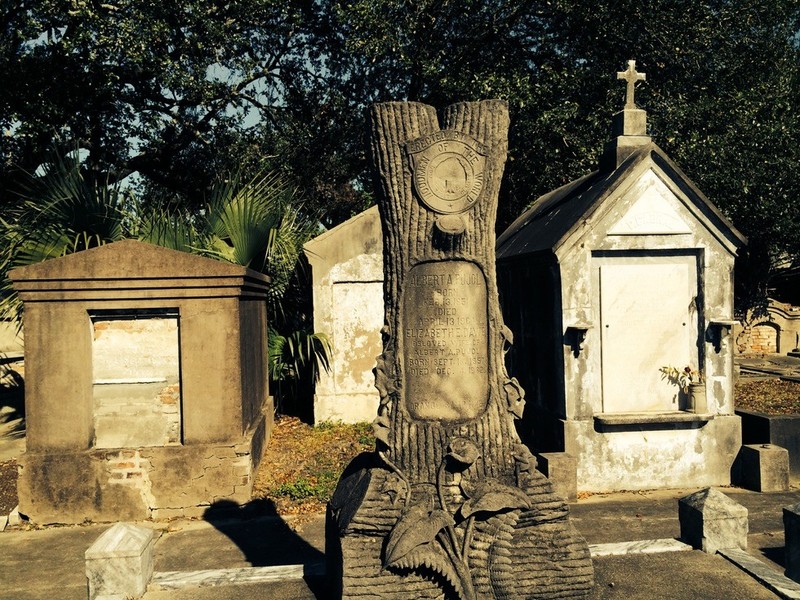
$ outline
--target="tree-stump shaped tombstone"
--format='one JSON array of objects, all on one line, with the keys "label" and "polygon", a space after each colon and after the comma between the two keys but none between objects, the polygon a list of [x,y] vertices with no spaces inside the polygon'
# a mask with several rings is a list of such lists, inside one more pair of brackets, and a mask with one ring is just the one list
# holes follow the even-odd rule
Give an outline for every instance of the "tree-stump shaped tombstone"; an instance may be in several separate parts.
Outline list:
[{"label": "tree-stump shaped tombstone", "polygon": [[420,103],[387,103],[374,106],[370,115],[372,155],[384,240],[385,307],[384,350],[378,361],[375,380],[382,399],[375,424],[377,452],[359,456],[346,470],[328,507],[327,546],[329,584],[337,596],[348,598],[560,598],[585,596],[593,586],[593,572],[587,545],[570,524],[566,503],[552,492],[551,483],[535,469],[535,459],[519,439],[512,421],[522,416],[524,390],[505,371],[503,353],[512,336],[502,323],[495,277],[494,227],[500,182],[507,152],[508,108],[502,101],[453,104],[444,111],[444,128],[440,130],[435,108]]}]

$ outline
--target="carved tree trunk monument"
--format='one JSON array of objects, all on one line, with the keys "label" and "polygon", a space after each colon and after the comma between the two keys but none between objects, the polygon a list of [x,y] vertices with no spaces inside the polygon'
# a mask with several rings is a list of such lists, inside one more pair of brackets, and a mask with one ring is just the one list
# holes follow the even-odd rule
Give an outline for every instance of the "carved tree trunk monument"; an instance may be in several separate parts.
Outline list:
[{"label": "carved tree trunk monument", "polygon": [[491,598],[504,599],[580,597],[587,594],[593,586],[593,571],[587,545],[570,524],[567,504],[552,492],[551,483],[535,469],[535,459],[519,439],[512,421],[522,415],[524,391],[505,371],[503,353],[512,336],[502,323],[495,277],[494,227],[499,188],[507,151],[508,109],[502,101],[453,104],[444,111],[444,128],[440,130],[435,108],[417,103],[384,103],[371,109],[372,156],[384,235],[385,303],[384,351],[377,361],[376,383],[382,397],[375,425],[377,452],[359,456],[346,470],[329,505],[327,528],[328,571],[331,587],[344,598]]}]

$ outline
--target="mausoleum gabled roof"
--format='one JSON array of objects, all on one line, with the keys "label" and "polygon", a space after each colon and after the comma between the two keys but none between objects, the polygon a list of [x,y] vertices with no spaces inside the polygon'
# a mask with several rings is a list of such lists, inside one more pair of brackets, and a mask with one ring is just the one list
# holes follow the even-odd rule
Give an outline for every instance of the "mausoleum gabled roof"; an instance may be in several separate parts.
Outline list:
[{"label": "mausoleum gabled roof", "polygon": [[[571,247],[596,229],[607,228],[605,233],[613,235],[650,235],[688,233],[692,230],[704,227],[730,252],[734,253],[747,242],[745,238],[647,134],[647,113],[635,105],[635,84],[646,79],[645,74],[636,71],[634,60],[629,60],[627,71],[617,72],[617,79],[625,80],[627,85],[625,106],[612,117],[612,138],[606,145],[599,169],[538,198],[498,239],[496,249],[498,260],[540,253],[559,253],[565,245]],[[603,218],[640,180],[644,186],[657,184],[666,196],[675,196],[683,209],[673,203],[640,196],[630,220],[634,223],[664,219],[665,223],[630,229],[630,223],[617,230],[603,222]],[[678,215],[676,210],[687,214]]]},{"label": "mausoleum gabled roof", "polygon": [[244,277],[267,281],[267,276],[243,266],[171,249],[132,239],[126,239],[18,268],[10,272],[10,279],[46,280],[133,279],[212,277]]},{"label": "mausoleum gabled roof", "polygon": [[382,272],[382,231],[380,217],[377,204],[305,243],[303,247],[305,255],[315,272],[314,279],[318,280],[337,266],[345,264],[360,257],[369,256],[375,257],[378,261],[377,268],[378,272]]},{"label": "mausoleum gabled roof", "polygon": [[747,243],[746,239],[666,154],[662,149],[651,141],[630,153],[617,167],[609,172],[601,169],[586,175],[540,197],[499,236],[497,243],[497,260],[544,252],[557,252],[562,245],[596,221],[596,217],[620,196],[629,183],[649,169],[655,170],[684,198],[694,206],[696,218],[713,231],[714,235],[733,252]]},{"label": "mausoleum gabled roof", "polygon": [[[377,204],[373,206],[315,237],[304,244],[304,249],[311,261],[315,254],[327,254],[332,252],[344,255],[339,257],[339,261],[347,257],[354,252],[363,252],[364,248],[360,247],[364,237],[380,237],[380,217]],[[366,242],[368,247],[370,242]]]},{"label": "mausoleum gabled roof", "polygon": [[23,301],[97,300],[126,300],[149,298],[249,297],[264,298],[268,289],[269,277],[246,267],[167,248],[136,240],[129,239],[115,242],[18,268],[9,271],[9,277]]}]

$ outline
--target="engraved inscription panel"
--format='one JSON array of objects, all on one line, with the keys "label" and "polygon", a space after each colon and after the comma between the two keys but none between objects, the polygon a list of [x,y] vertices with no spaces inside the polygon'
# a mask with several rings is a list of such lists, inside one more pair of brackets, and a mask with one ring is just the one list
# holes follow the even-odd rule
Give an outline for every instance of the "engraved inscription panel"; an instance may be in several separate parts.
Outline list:
[{"label": "engraved inscription panel", "polygon": [[476,418],[484,412],[488,401],[488,355],[487,288],[483,272],[474,264],[460,259],[418,264],[408,272],[403,298],[403,364],[406,407],[411,417],[422,420],[439,420],[458,421]]}]

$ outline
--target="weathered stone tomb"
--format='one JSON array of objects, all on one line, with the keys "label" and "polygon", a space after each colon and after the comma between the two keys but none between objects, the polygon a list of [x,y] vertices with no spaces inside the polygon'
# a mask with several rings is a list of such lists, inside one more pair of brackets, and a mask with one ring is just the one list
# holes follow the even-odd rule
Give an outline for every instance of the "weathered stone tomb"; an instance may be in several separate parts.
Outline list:
[{"label": "weathered stone tomb", "polygon": [[383,323],[383,267],[380,217],[376,205],[308,242],[303,247],[311,268],[314,315],[314,331],[326,333],[331,343],[330,370],[321,372],[315,387],[314,402],[314,422],[328,421],[363,422],[373,420],[380,398],[374,384],[375,359],[381,351],[380,329]]},{"label": "weathered stone tomb", "polygon": [[20,460],[19,494],[20,512],[39,524],[198,516],[216,500],[248,501],[252,476],[262,454],[274,413],[268,393],[265,301],[268,279],[246,268],[128,239],[15,270],[9,274],[24,304],[27,429],[27,448]]},{"label": "weathered stone tomb", "polygon": [[382,354],[375,373],[381,401],[375,423],[377,451],[358,457],[345,472],[329,505],[326,554],[331,588],[344,598],[558,598],[584,596],[593,588],[593,573],[588,547],[569,522],[566,502],[553,493],[550,482],[536,470],[536,460],[518,438],[513,422],[522,415],[524,393],[517,380],[507,375],[502,352],[512,338],[501,318],[495,279],[494,224],[500,183],[507,152],[508,108],[500,101],[455,104],[444,110],[441,130],[434,107],[416,103],[377,104],[371,111],[372,156],[383,227],[385,313]]},{"label": "weathered stone tomb", "polygon": [[[517,336],[509,358],[530,396],[522,431],[536,451],[571,454],[577,463],[577,488],[590,491],[721,485],[730,484],[730,469],[741,443],[741,425],[733,406],[733,266],[737,251],[746,240],[646,133],[646,113],[633,103],[633,84],[644,77],[631,65],[618,76],[628,82],[627,105],[613,118],[613,137],[602,157],[599,169],[541,197],[500,236],[497,249],[499,281],[505,319]],[[688,369],[696,386],[664,374],[661,367],[674,367],[679,374]]]}]

